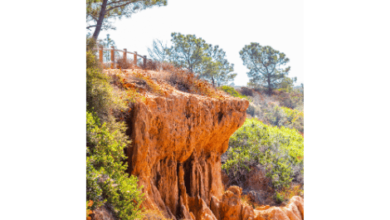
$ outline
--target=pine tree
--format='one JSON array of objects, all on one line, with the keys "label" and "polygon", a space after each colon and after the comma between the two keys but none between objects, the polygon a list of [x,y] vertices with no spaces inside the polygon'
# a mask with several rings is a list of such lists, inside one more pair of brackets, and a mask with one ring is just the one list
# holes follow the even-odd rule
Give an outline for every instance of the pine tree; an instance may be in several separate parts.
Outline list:
[{"label": "pine tree", "polygon": [[245,45],[243,49],[239,53],[243,61],[243,64],[250,70],[247,74],[251,81],[248,84],[260,86],[264,86],[268,89],[268,93],[271,94],[273,89],[278,88],[284,77],[287,76],[290,70],[290,67],[283,68],[280,66],[287,64],[289,61],[285,54],[278,51],[269,46],[262,46],[258,43],[252,43],[249,45]]}]

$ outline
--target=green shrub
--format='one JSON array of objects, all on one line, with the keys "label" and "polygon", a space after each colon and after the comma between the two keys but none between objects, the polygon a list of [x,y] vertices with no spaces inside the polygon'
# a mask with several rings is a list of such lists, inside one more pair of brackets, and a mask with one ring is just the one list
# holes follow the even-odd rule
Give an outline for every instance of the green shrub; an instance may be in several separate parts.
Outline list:
[{"label": "green shrub", "polygon": [[246,111],[246,113],[252,116],[253,118],[255,114],[255,106],[250,103]]},{"label": "green shrub", "polygon": [[93,210],[99,207],[105,203],[105,201],[102,197],[102,190],[100,186],[98,184],[98,178],[103,175],[102,171],[96,170],[92,163],[91,162],[90,157],[87,157],[87,170],[86,168],[87,174],[86,173],[87,183],[87,200],[91,200],[94,202],[92,207],[90,208]]},{"label": "green shrub", "polygon": [[254,117],[261,114],[261,108],[255,105],[252,104],[254,103],[250,103],[246,111],[248,115],[252,115],[250,116]]},{"label": "green shrub", "polygon": [[277,204],[281,204],[284,200],[284,196],[278,192],[276,192],[275,195],[275,200]]},{"label": "green shrub", "polygon": [[291,109],[286,107],[282,107],[275,105],[263,105],[260,110],[258,114],[256,114],[263,122],[271,125],[280,127],[283,126],[289,128],[294,128],[298,130],[299,132],[303,133],[304,131],[304,117],[303,112],[299,111],[295,109]]},{"label": "green shrub", "polygon": [[234,97],[243,98],[249,100],[251,99],[247,96],[241,94],[232,87],[230,86],[225,85],[220,87],[219,88],[219,89],[224,91]]},{"label": "green shrub", "polygon": [[130,177],[126,172],[127,164],[122,162],[127,159],[124,153],[124,149],[130,143],[124,133],[126,128],[123,122],[119,122],[111,121],[108,126],[106,122],[102,124],[96,114],[87,112],[87,200],[93,200],[93,204],[92,210],[107,202],[112,206],[115,214],[121,219],[135,219],[141,215],[140,205],[144,196],[137,184],[137,177],[133,176]]},{"label": "green shrub", "polygon": [[249,96],[254,96],[254,94],[253,90],[246,87],[242,87],[240,88],[240,92],[242,95]]},{"label": "green shrub", "polygon": [[[87,110],[91,112],[96,112],[99,118],[100,118],[104,121],[108,120],[110,113],[113,109],[125,111],[128,107],[126,104],[127,100],[124,92],[118,90],[114,90],[110,83],[112,79],[108,76],[102,72],[98,65],[98,62],[93,52],[89,51],[87,53],[87,68],[86,72],[87,76]],[[125,97],[124,99],[120,99],[119,97]]]},{"label": "green shrub", "polygon": [[304,147],[303,138],[296,130],[283,127],[269,126],[256,119],[247,119],[242,127],[237,130],[232,136],[229,141],[229,148],[226,153],[227,157],[227,161],[222,166],[229,176],[232,183],[240,185],[245,181],[251,167],[259,164],[265,168],[266,172],[266,176],[270,178],[274,188],[278,190],[289,186],[293,179],[298,180],[298,176],[303,172],[303,151]]},{"label": "green shrub", "polygon": [[298,109],[301,111],[303,111],[303,95],[300,91],[295,89],[291,91],[287,92],[285,90],[281,89],[279,89],[278,93],[274,95],[273,94],[274,99],[278,100],[281,106],[282,106],[293,109]]},{"label": "green shrub", "polygon": [[[105,204],[110,207],[116,217],[120,219],[135,219],[141,217],[141,211],[140,206],[144,197],[137,183],[138,181],[136,176],[129,176],[126,172],[127,168],[126,157],[123,150],[131,143],[125,134],[126,128],[124,122],[117,122],[113,114],[116,112],[123,111],[128,109],[128,104],[133,98],[118,88],[113,87],[113,78],[109,77],[103,73],[93,52],[89,50],[86,54],[87,58],[87,159],[87,201],[92,201],[91,211]],[[93,41],[87,41],[87,48],[93,47]]]}]

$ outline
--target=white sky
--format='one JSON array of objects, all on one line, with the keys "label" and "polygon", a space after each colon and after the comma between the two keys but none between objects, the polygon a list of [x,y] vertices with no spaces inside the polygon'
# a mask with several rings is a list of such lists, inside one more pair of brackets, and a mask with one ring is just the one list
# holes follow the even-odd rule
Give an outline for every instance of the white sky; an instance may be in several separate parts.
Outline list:
[{"label": "white sky", "polygon": [[158,39],[170,42],[170,34],[175,31],[184,34],[193,34],[204,39],[208,43],[219,46],[226,52],[228,61],[234,64],[234,68],[237,75],[234,82],[237,85],[245,85],[249,80],[247,76],[248,69],[243,64],[238,51],[251,42],[257,42],[263,46],[269,45],[275,49],[285,53],[290,60],[288,65],[291,66],[290,77],[296,76],[298,78],[296,86],[303,82],[303,0],[242,0],[238,1],[228,0],[168,0],[168,5],[164,7],[156,7],[147,9],[134,14],[129,18],[123,18],[114,22],[117,30],[101,31],[99,38],[105,38],[108,32],[120,50],[126,47],[128,51],[136,51],[142,55],[149,55],[146,48],[151,47],[153,39]]}]

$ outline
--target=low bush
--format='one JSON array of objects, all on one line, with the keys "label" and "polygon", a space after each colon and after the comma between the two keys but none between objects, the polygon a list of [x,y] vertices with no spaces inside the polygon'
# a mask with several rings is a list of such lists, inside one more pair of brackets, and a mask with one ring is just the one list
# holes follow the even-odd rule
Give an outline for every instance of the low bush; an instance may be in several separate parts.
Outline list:
[{"label": "low bush", "polygon": [[133,63],[135,62],[131,59],[128,59],[120,58],[116,60],[116,67],[119,69],[134,69],[139,68]]},{"label": "low bush", "polygon": [[289,128],[294,128],[303,134],[304,130],[304,115],[302,110],[296,109],[292,109],[284,106],[280,104],[280,100],[277,95],[270,96],[260,93],[256,91],[252,91],[254,95],[250,98],[253,100],[247,110],[247,114],[251,116],[251,117],[255,117],[267,124],[280,127],[283,126]]},{"label": "low bush", "polygon": [[273,91],[271,95],[268,95],[267,90],[266,88],[262,87],[257,87],[253,89],[252,89],[245,87],[241,87],[240,90],[241,94],[245,95],[252,98],[257,105],[260,101],[262,103],[266,103],[270,101],[273,102],[278,103],[279,106],[288,107],[286,108],[296,109],[300,111],[303,111],[303,95],[302,90],[300,87],[299,89],[293,88],[287,89],[283,88],[279,89]]},{"label": "low bush", "polygon": [[220,87],[219,88],[219,89],[225,92],[234,97],[242,98],[245,99],[250,100],[248,96],[240,94],[239,92],[232,87],[230,86],[225,85]]},{"label": "low bush", "polygon": [[301,111],[303,111],[303,95],[300,91],[296,89],[289,92],[284,91],[283,89],[279,89],[278,91],[275,91],[274,96],[273,94],[274,99],[278,100],[278,101],[280,104],[282,106],[293,109],[297,109]]},{"label": "low bush", "polygon": [[304,117],[303,112],[299,111],[295,109],[291,109],[286,107],[281,107],[274,104],[268,104],[261,106],[260,109],[256,115],[257,115],[260,120],[267,124],[280,127],[283,126],[289,128],[293,128],[297,129],[300,133],[304,133]]},{"label": "low bush", "polygon": [[293,180],[297,182],[300,175],[303,175],[303,137],[299,134],[297,130],[283,127],[269,126],[256,119],[247,119],[242,127],[237,130],[231,137],[229,141],[229,150],[226,152],[227,158],[226,162],[221,167],[226,171],[232,184],[243,186],[251,167],[258,165],[264,166],[266,172],[266,176],[271,179],[272,187],[277,191],[290,187]]},{"label": "low bush", "polygon": [[246,87],[241,87],[240,92],[242,95],[249,96],[253,96],[254,94],[253,95],[253,90]]},{"label": "low bush", "polygon": [[141,211],[140,206],[143,199],[143,195],[137,183],[137,177],[133,176],[129,177],[126,172],[127,164],[122,162],[127,158],[124,154],[124,149],[130,142],[125,134],[126,127],[123,122],[111,122],[109,126],[105,123],[102,124],[96,114],[87,112],[87,200],[93,201],[92,211],[93,210],[107,202],[113,207],[113,211],[118,218],[123,219],[133,219],[140,216]]},{"label": "low bush", "polygon": [[162,69],[162,65],[161,62],[160,62],[153,60],[147,60],[146,65],[144,68],[144,69],[149,70],[160,70]]},{"label": "low bush", "polygon": [[275,201],[277,204],[281,204],[285,199],[283,195],[278,192],[276,192],[275,195]]},{"label": "low bush", "polygon": [[255,117],[261,114],[261,108],[259,106],[255,105],[252,103],[250,103],[246,111],[248,115],[252,116],[250,117]]},{"label": "low bush", "polygon": [[126,76],[135,78],[140,81],[146,84],[148,88],[148,90],[154,93],[156,93],[162,95],[164,94],[164,92],[160,86],[151,78],[151,76],[141,72],[141,71],[136,70]]},{"label": "low bush", "polygon": [[87,78],[87,110],[91,112],[96,112],[99,118],[100,118],[104,121],[108,120],[110,113],[113,109],[117,109],[125,111],[128,107],[126,104],[127,99],[122,99],[118,98],[125,95],[119,91],[114,89],[110,84],[112,80],[110,77],[103,73],[101,68],[99,66],[95,55],[91,51],[87,51],[87,68],[86,72]]}]

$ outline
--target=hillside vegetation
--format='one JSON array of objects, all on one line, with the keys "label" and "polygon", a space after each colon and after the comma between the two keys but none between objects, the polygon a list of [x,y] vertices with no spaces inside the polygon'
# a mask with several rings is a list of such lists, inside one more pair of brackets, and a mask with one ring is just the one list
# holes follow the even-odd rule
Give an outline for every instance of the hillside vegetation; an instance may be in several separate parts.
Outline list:
[{"label": "hillside vegetation", "polygon": [[90,219],[90,215],[93,210],[104,208],[111,211],[117,218],[124,219],[133,219],[139,217],[141,212],[140,206],[143,200],[143,195],[137,183],[137,177],[126,174],[127,164],[122,162],[127,158],[124,154],[124,149],[131,142],[125,134],[126,127],[124,123],[116,120],[115,112],[122,111],[126,111],[129,107],[129,98],[121,99],[123,93],[114,89],[112,85],[110,77],[103,73],[98,64],[96,58],[91,50],[87,50],[87,136],[86,154],[87,160],[87,219]]},{"label": "hillside vegetation", "polygon": [[302,181],[303,167],[303,137],[294,129],[267,125],[256,119],[247,119],[242,127],[240,128],[231,136],[229,144],[230,148],[227,152],[228,159],[222,168],[226,170],[232,183],[240,185],[245,179],[250,167],[260,164],[266,168],[267,176],[271,178],[273,186],[277,189],[289,186],[293,179],[297,181]]},{"label": "hillside vegetation", "polygon": [[221,167],[227,174],[229,178],[228,185],[237,185],[244,188],[250,177],[250,173],[254,167],[259,166],[265,170],[270,192],[273,196],[275,204],[281,203],[289,199],[295,195],[303,195],[303,181],[304,139],[303,134],[304,130],[303,95],[302,91],[295,89],[279,89],[268,95],[266,90],[243,87],[238,91],[229,86],[224,86],[220,89],[235,97],[244,98],[251,101],[247,111],[247,118],[243,126],[236,131],[230,138],[228,151],[225,153],[226,161]]}]

